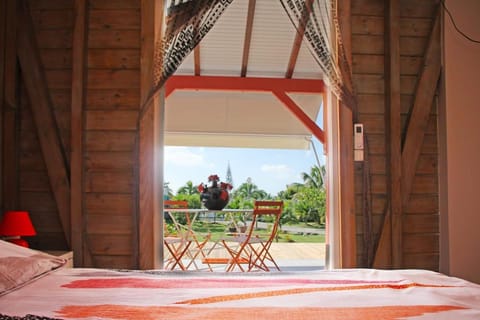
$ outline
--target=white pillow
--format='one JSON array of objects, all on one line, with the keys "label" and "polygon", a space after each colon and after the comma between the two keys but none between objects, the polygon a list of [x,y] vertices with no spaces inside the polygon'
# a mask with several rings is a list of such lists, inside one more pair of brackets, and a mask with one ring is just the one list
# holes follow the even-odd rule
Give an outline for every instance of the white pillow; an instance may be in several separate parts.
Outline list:
[{"label": "white pillow", "polygon": [[22,286],[47,273],[64,265],[66,262],[65,260],[42,252],[19,246],[2,240],[0,240],[0,296]]}]

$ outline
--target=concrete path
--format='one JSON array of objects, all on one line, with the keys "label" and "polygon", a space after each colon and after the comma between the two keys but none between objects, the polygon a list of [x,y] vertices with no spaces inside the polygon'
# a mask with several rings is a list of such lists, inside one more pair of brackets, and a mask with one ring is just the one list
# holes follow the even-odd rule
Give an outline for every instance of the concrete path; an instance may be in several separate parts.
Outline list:
[{"label": "concrete path", "polygon": [[314,259],[325,260],[325,243],[277,243],[273,242],[270,249],[270,252],[275,259],[303,260],[310,260]]}]

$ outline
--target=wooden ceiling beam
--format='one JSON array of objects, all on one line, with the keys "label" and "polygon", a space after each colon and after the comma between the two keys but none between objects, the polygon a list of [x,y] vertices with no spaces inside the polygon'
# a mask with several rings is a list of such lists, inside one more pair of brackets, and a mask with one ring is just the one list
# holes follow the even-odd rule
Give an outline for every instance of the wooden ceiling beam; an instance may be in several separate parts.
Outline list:
[{"label": "wooden ceiling beam", "polygon": [[292,78],[295,68],[301,46],[302,42],[305,32],[306,26],[311,16],[313,0],[305,1],[303,13],[296,34],[292,48],[287,69],[285,76],[285,78],[290,79]]},{"label": "wooden ceiling beam", "polygon": [[198,44],[194,49],[194,75],[196,76],[200,76],[201,69],[200,66],[200,44]]},{"label": "wooden ceiling beam", "polygon": [[250,48],[254,17],[255,12],[256,0],[249,0],[247,19],[245,33],[242,62],[241,73],[241,77],[246,77],[247,70],[249,57]]},{"label": "wooden ceiling beam", "polygon": [[323,80],[317,79],[295,79],[273,78],[264,78],[250,77],[246,78],[236,77],[210,76],[203,76],[199,77],[191,76],[171,76],[166,83],[166,91],[165,96],[167,97],[175,90],[202,90],[235,91],[268,92],[276,91],[285,92],[314,93],[324,93],[324,84]]}]

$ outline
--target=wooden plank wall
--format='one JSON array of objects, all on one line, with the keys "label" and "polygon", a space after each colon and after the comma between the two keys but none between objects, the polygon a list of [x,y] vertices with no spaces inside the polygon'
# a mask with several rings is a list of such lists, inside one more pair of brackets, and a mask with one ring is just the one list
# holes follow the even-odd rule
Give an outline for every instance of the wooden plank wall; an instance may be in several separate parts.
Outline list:
[{"label": "wooden plank wall", "polygon": [[[75,214],[75,232],[82,232],[82,236],[73,237],[74,246],[84,249],[79,257],[82,264],[97,267],[134,268],[138,266],[137,234],[136,223],[138,178],[136,174],[138,162],[136,150],[137,119],[140,102],[140,11],[141,1],[135,0],[116,1],[98,0],[77,1],[73,0],[27,0],[38,45],[41,63],[45,76],[62,145],[62,150],[66,155],[67,169],[70,163],[72,128],[71,124],[72,82],[76,84],[75,96],[82,98],[75,102],[76,110],[75,141],[81,144],[81,155],[76,155],[75,162],[81,166],[75,170],[76,181]],[[65,236],[48,176],[45,159],[42,153],[32,113],[32,104],[21,80],[20,82],[19,113],[19,208],[29,211],[38,234],[30,240],[31,247],[43,250],[64,250],[71,249]],[[86,4],[85,21],[87,21],[85,36],[76,40],[73,35],[75,24],[75,6]],[[84,73],[77,65],[77,72],[72,74],[73,44],[83,39],[84,43],[86,64]],[[82,57],[82,50],[75,51],[76,57]],[[82,48],[82,43],[76,43],[77,48]]]},{"label": "wooden plank wall", "polygon": [[[353,77],[359,105],[359,122],[363,123],[369,147],[371,205],[373,217],[372,227],[374,238],[378,239],[383,223],[383,216],[387,209],[389,196],[388,192],[387,151],[391,144],[386,144],[386,97],[385,48],[386,30],[385,25],[387,0],[351,0]],[[403,249],[401,268],[422,268],[438,270],[439,238],[438,185],[437,171],[438,163],[436,106],[434,101],[430,115],[427,129],[420,157],[417,163],[411,196],[402,214],[401,245]],[[436,1],[399,0],[400,15],[399,24],[400,46],[400,103],[402,140],[404,138],[417,84],[422,67],[423,59],[433,25],[436,8]],[[363,184],[361,166],[355,166],[355,185],[357,221],[357,242],[359,266],[367,266],[363,233],[362,200]]]},{"label": "wooden plank wall", "polygon": [[136,246],[137,240],[135,225],[137,177],[135,173],[136,159],[136,141],[138,108],[140,104],[140,1],[118,1],[90,0],[88,12],[88,44],[87,49],[88,61],[84,133],[85,137],[84,154],[84,192],[87,248],[91,251],[94,266],[136,268]]},{"label": "wooden plank wall", "polygon": [[[71,1],[28,1],[42,65],[53,106],[56,123],[60,134],[63,149],[68,161],[70,146],[70,110],[71,56],[73,9]],[[20,163],[19,167],[20,177],[20,208],[29,211],[38,234],[30,240],[30,246],[44,250],[51,249],[63,250],[68,248],[67,241],[64,234],[55,199],[49,180],[44,156],[42,152],[32,112],[32,104],[36,101],[31,101],[25,90],[24,83],[20,82],[20,103],[21,107],[20,126]]]},{"label": "wooden plank wall", "polygon": [[1,12],[0,17],[1,24],[0,45],[2,49],[0,53],[0,82],[1,120],[1,140],[2,146],[1,151],[3,155],[1,162],[2,192],[2,212],[17,209],[19,202],[19,193],[18,189],[19,181],[18,163],[19,151],[19,127],[18,122],[19,112],[17,83],[18,81],[18,68],[16,50],[17,39],[17,34],[15,26],[16,16],[16,3],[14,0],[2,1],[0,9]]},{"label": "wooden plank wall", "polygon": [[[87,0],[86,56],[87,62],[82,118],[81,199],[81,225],[83,246],[90,265],[97,267],[138,268],[138,237],[136,228],[138,197],[137,119],[140,99],[141,0]],[[359,104],[358,120],[363,123],[368,142],[374,237],[379,237],[388,198],[388,184],[385,109],[385,27],[386,9],[384,0],[351,0],[353,78]],[[70,162],[71,115],[72,69],[72,50],[75,15],[75,0],[29,0],[33,23],[63,149]],[[402,266],[438,270],[438,205],[436,111],[435,104],[430,114],[429,122],[413,183],[412,194],[402,213]],[[19,205],[30,212],[39,235],[30,240],[32,247],[43,249],[68,249],[50,183],[31,111],[31,103],[20,83],[19,180]],[[413,103],[415,92],[435,14],[436,0],[399,0],[401,132],[404,136]],[[357,225],[357,259],[359,266],[366,266],[364,252],[362,211],[362,192],[364,187],[360,165],[355,167],[355,182]]]}]

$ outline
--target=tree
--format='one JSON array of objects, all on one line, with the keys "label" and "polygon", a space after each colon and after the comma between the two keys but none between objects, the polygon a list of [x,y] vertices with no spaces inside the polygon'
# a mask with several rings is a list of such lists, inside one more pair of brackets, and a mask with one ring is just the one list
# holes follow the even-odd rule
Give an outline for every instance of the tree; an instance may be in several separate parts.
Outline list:
[{"label": "tree", "polygon": [[312,166],[312,167],[309,174],[304,172],[301,174],[306,186],[312,187],[317,189],[324,188],[324,183],[325,183],[324,179],[326,172],[325,166],[317,167],[319,166]]},{"label": "tree", "polygon": [[301,190],[304,186],[304,184],[298,183],[294,183],[287,185],[287,190],[283,190],[278,193],[278,197],[284,200],[289,200],[293,198],[295,194]]},{"label": "tree", "polygon": [[174,200],[184,200],[188,202],[188,208],[201,208],[202,206],[202,204],[200,198],[198,194],[187,194],[177,193],[177,194],[174,198]]},{"label": "tree", "polygon": [[249,177],[246,182],[242,183],[233,193],[234,198],[235,197],[239,196],[244,198],[245,200],[258,199],[263,199],[267,198],[268,194],[267,192],[263,190],[258,188],[258,186],[253,183],[251,178]]},{"label": "tree", "polygon": [[199,192],[197,188],[197,186],[194,186],[192,181],[187,181],[186,184],[178,189],[177,194],[181,194],[190,195],[199,194]]},{"label": "tree", "polygon": [[319,224],[325,224],[326,202],[326,197],[325,190],[316,188],[309,187],[305,187],[295,195],[293,200],[295,208],[295,212],[297,212],[299,220],[305,222],[315,222]]},{"label": "tree", "polygon": [[280,226],[290,223],[297,223],[298,219],[296,215],[295,214],[293,206],[291,200],[284,200],[284,208],[280,221]]},{"label": "tree", "polygon": [[232,194],[228,205],[227,207],[231,209],[238,209],[253,208],[254,199],[246,199],[241,195],[236,194]]}]

